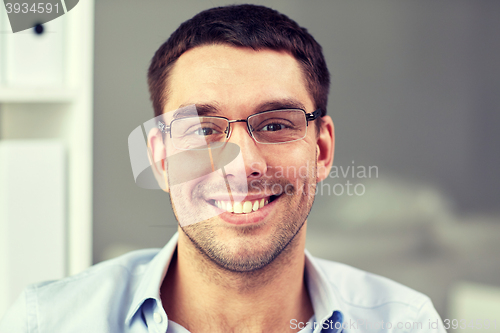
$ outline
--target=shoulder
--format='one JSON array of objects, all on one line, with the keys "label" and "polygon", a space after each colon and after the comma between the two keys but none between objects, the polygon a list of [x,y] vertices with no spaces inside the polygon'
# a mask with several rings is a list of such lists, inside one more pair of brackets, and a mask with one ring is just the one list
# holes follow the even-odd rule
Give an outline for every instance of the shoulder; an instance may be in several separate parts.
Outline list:
[{"label": "shoulder", "polygon": [[[113,259],[95,265],[78,274],[58,280],[41,282],[27,286],[15,303],[0,322],[0,333],[5,327],[10,328],[5,332],[25,332],[24,328],[37,326],[40,321],[48,323],[56,318],[58,322],[57,328],[64,328],[69,330],[76,325],[80,325],[85,320],[87,327],[89,318],[98,326],[106,327],[100,324],[104,323],[113,316],[123,316],[123,311],[119,311],[131,303],[136,285],[150,262],[158,252],[158,249],[148,249],[135,251]],[[85,314],[86,318],[77,314]],[[50,326],[49,331],[55,327]]]},{"label": "shoulder", "polygon": [[92,290],[111,290],[134,282],[133,277],[143,273],[147,265],[158,252],[158,249],[145,249],[131,252],[116,258],[102,262],[93,266],[78,274],[58,280],[38,283],[28,286],[26,290],[35,290],[40,294],[48,294],[52,295],[63,292],[66,297],[68,292],[73,293],[80,292],[85,289],[92,288]]},{"label": "shoulder", "polygon": [[429,306],[433,308],[430,298],[424,294],[385,277],[364,271],[345,264],[313,257],[314,262],[323,275],[338,300],[342,303],[344,307],[354,310],[359,309],[385,312],[399,309],[403,310],[408,314],[413,313],[416,315],[426,307]]},{"label": "shoulder", "polygon": [[402,331],[408,332],[412,331],[440,333],[445,332],[442,322],[429,297],[408,287],[387,278],[374,274],[340,263],[308,256],[326,285],[324,290],[331,290],[330,300],[343,314],[344,322],[350,329],[374,329],[381,332],[390,328],[396,328]]}]

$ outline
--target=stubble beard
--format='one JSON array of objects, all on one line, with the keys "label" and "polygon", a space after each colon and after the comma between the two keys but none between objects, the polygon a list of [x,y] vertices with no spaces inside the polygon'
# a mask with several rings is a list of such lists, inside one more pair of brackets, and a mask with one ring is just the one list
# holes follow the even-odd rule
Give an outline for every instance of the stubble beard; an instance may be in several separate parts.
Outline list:
[{"label": "stubble beard", "polygon": [[[273,226],[273,232],[264,241],[264,245],[251,236],[262,226],[251,225],[243,227],[232,228],[232,232],[238,240],[236,248],[227,246],[217,235],[219,231],[229,228],[224,222],[217,221],[218,217],[212,218],[185,226],[179,223],[184,233],[189,239],[194,247],[203,257],[223,270],[236,273],[257,273],[270,264],[284,251],[289,252],[297,243],[292,241],[302,228],[313,205],[316,187],[316,162],[313,167],[308,169],[307,177],[298,178],[301,184],[295,185],[285,179],[266,179],[261,184],[257,181],[257,186],[271,188],[275,184],[287,189],[287,193],[283,193],[277,200],[281,200],[281,207],[274,207],[281,211],[274,216],[272,220],[265,222]],[[183,216],[179,216],[170,196],[174,213],[178,221]],[[188,211],[188,207],[178,207],[182,211]],[[251,186],[255,187],[255,183]]]}]

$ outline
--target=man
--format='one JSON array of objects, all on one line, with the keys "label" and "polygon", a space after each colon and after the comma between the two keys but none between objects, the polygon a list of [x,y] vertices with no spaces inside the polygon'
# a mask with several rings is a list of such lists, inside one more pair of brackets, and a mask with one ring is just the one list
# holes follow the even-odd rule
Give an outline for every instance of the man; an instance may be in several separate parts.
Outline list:
[{"label": "man", "polygon": [[243,5],[209,9],[184,22],[159,49],[153,58],[147,77],[156,116],[148,132],[148,146],[153,172],[160,186],[169,193],[179,225],[178,232],[162,250],[141,250],[97,265],[78,275],[55,282],[38,284],[27,288],[0,325],[0,332],[353,332],[443,332],[441,320],[426,296],[389,280],[341,264],[313,258],[305,249],[307,217],[314,200],[316,184],[326,178],[333,161],[334,129],[332,119],[326,115],[329,75],[320,46],[307,31],[285,16],[266,7]]}]

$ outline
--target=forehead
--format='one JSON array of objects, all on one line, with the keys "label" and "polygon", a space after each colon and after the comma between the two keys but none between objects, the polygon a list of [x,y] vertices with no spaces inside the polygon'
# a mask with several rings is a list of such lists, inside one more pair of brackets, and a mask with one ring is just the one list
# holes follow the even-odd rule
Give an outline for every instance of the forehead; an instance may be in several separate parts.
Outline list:
[{"label": "forehead", "polygon": [[289,53],[266,49],[257,51],[249,48],[244,48],[225,45],[208,45],[194,48],[181,55],[174,66],[169,79],[169,92],[165,112],[175,110],[181,105],[203,103],[216,104],[221,108],[242,108],[251,110],[264,102],[271,102],[275,100],[296,100],[307,108],[312,108],[312,101],[307,90],[304,77],[298,61]]}]

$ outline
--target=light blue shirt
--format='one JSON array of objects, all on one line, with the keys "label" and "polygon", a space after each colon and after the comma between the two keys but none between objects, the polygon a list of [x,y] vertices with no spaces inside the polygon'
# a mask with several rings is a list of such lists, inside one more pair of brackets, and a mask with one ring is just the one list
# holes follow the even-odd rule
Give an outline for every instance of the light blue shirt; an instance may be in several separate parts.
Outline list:
[{"label": "light blue shirt", "polygon": [[[163,249],[151,249],[135,251],[114,259],[100,263],[79,274],[56,281],[38,283],[27,287],[0,322],[0,333],[58,333],[84,332],[89,333],[142,333],[151,332],[184,333],[188,332],[185,328],[169,319],[162,306],[159,291],[177,244],[178,237],[176,233]],[[306,281],[314,312],[309,323],[302,323],[290,318],[290,329],[302,329],[301,333],[344,332],[445,332],[440,318],[428,297],[388,279],[338,263],[315,258],[306,251]]]}]

